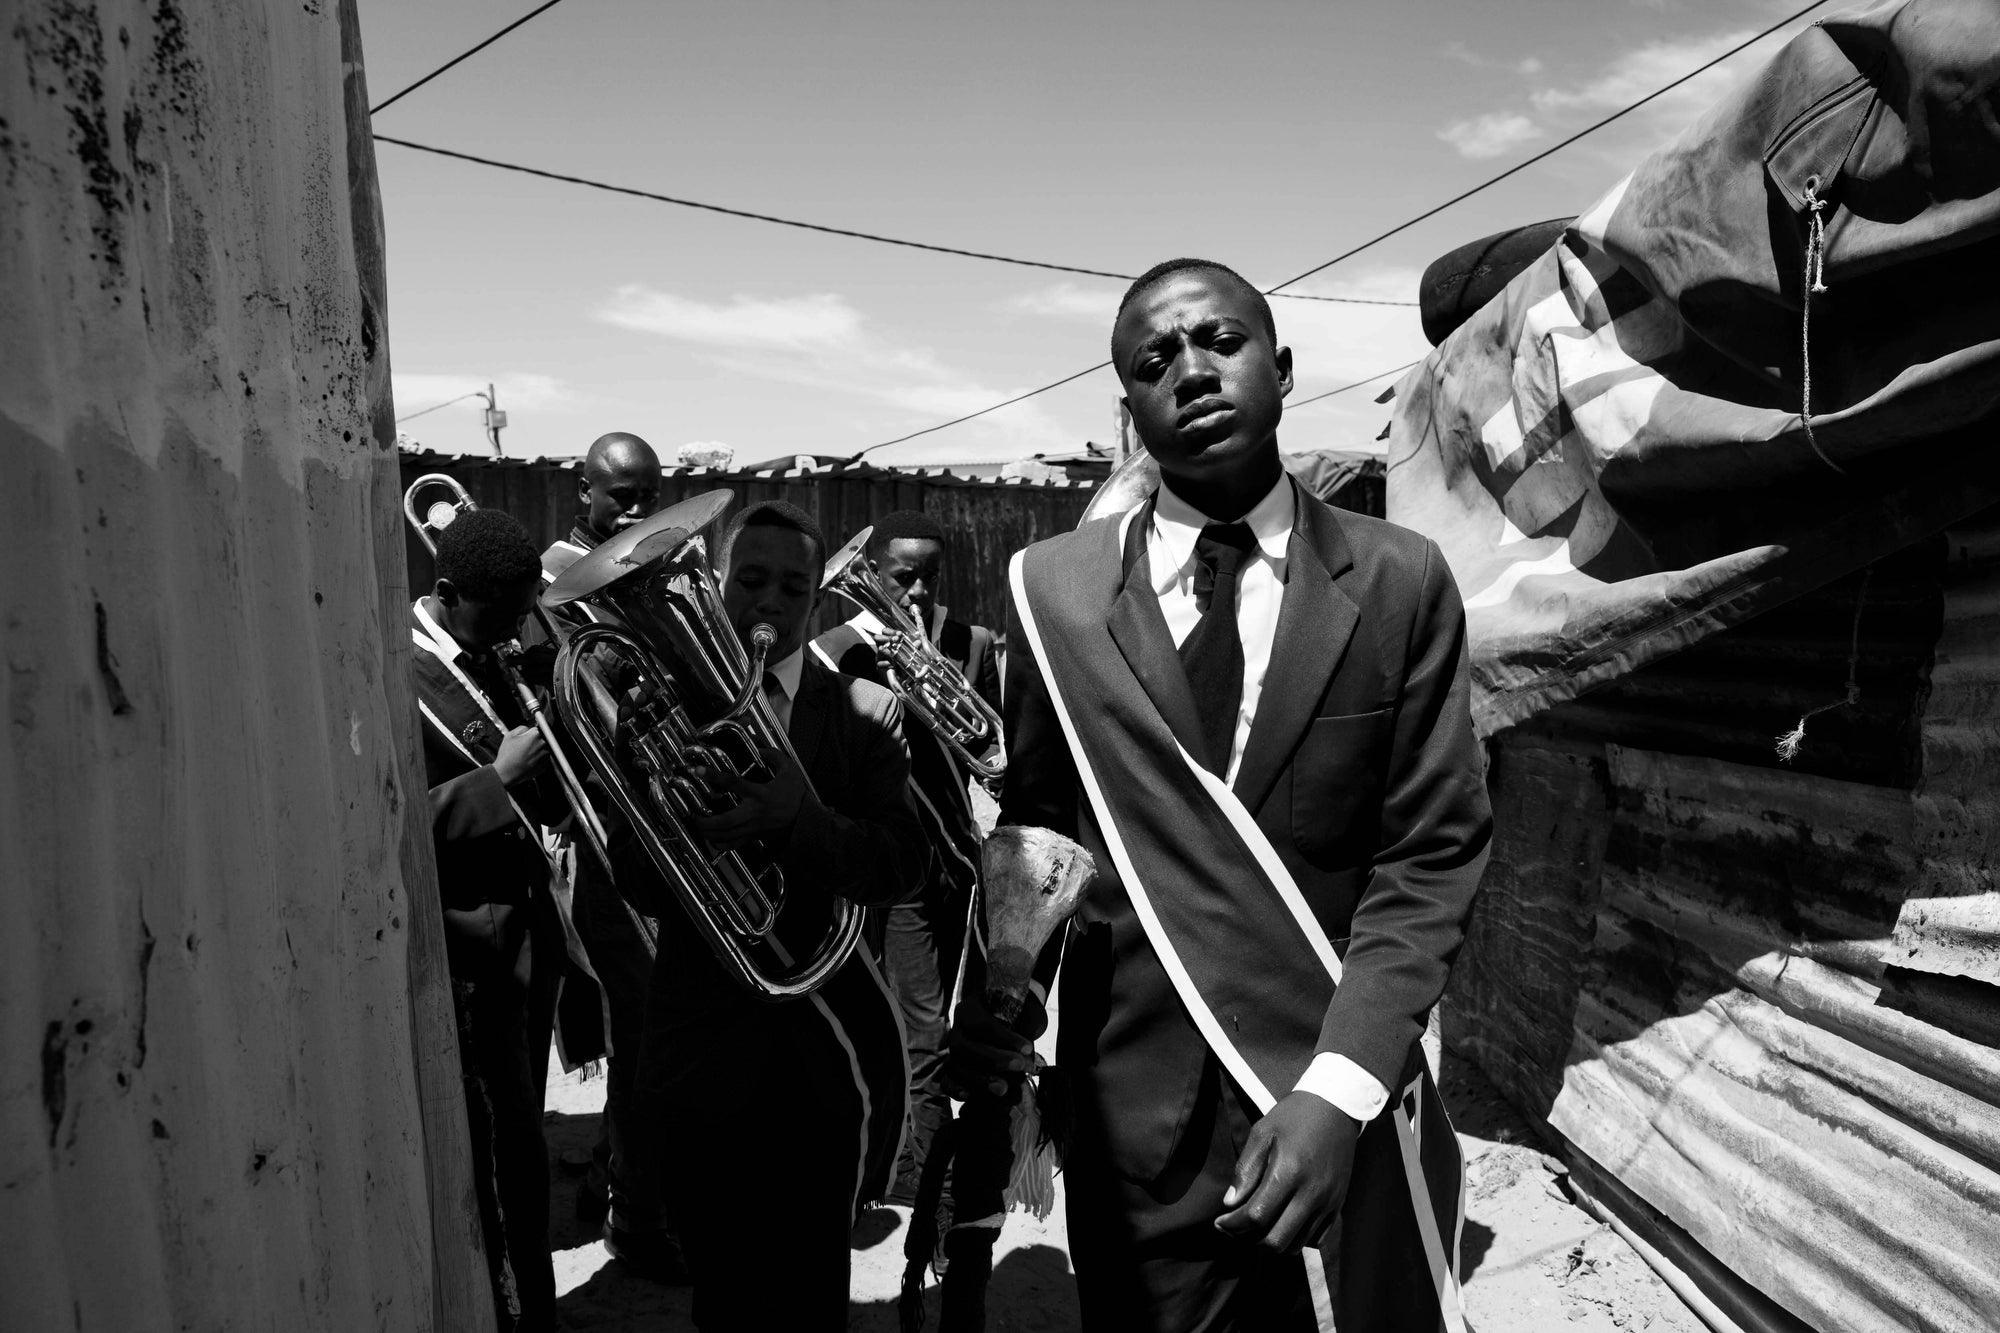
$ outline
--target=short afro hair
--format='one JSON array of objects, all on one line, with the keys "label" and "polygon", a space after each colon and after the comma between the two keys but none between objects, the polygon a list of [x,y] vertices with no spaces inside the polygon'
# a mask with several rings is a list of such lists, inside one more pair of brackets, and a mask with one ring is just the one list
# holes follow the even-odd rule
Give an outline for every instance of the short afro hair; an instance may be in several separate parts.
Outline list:
[{"label": "short afro hair", "polygon": [[1273,313],[1265,295],[1229,266],[1216,261],[1192,257],[1180,257],[1155,264],[1132,282],[1121,299],[1114,320],[1114,332],[1118,321],[1140,293],[1169,276],[1191,270],[1206,270],[1222,274],[1233,280],[1252,295],[1266,333],[1274,345],[1277,338]]},{"label": "short afro hair", "polygon": [[929,540],[944,545],[945,535],[942,525],[933,517],[915,510],[897,510],[885,515],[875,522],[868,544],[870,556],[879,556],[891,542],[898,540]]},{"label": "short afro hair", "polygon": [[790,529],[807,537],[812,544],[816,564],[823,567],[828,555],[823,531],[811,515],[801,508],[788,502],[775,500],[755,503],[742,510],[728,526],[718,554],[717,567],[726,571],[735,541],[743,530],[750,527],[777,527]]},{"label": "short afro hair", "polygon": [[457,515],[438,536],[435,560],[437,578],[449,581],[460,594],[479,602],[489,601],[519,588],[523,582],[540,579],[542,568],[540,557],[522,525],[505,511],[489,508],[468,510]]}]

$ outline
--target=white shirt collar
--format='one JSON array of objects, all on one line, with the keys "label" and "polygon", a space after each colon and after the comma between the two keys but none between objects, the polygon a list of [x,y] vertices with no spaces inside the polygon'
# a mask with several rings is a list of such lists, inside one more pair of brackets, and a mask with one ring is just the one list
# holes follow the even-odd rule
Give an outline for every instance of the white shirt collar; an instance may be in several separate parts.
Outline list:
[{"label": "white shirt collar", "polygon": [[[1202,528],[1214,521],[1174,493],[1164,481],[1156,492],[1157,498],[1153,517],[1155,538],[1171,562],[1166,569],[1155,568],[1155,577],[1164,577],[1187,566]],[[1240,520],[1250,527],[1263,556],[1275,564],[1283,565],[1297,514],[1290,474],[1284,474],[1268,493]]]},{"label": "white shirt collar", "polygon": [[430,614],[426,604],[427,598],[419,598],[412,604],[415,614],[425,631],[432,650],[444,663],[449,664],[468,654],[463,646],[441,625]]},{"label": "white shirt collar", "polygon": [[766,671],[775,677],[788,702],[795,701],[800,684],[803,667],[803,649],[799,649],[777,663],[767,664]]}]

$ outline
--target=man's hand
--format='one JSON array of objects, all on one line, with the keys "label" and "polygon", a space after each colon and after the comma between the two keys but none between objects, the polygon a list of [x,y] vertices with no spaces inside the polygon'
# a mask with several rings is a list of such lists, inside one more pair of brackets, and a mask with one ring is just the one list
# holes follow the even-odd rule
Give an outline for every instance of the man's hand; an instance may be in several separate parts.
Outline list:
[{"label": "man's hand", "polygon": [[506,787],[512,787],[533,776],[548,760],[548,749],[546,740],[537,728],[525,726],[510,729],[501,741],[493,766]]},{"label": "man's hand", "polygon": [[1009,1078],[1028,1074],[1034,1067],[1033,1039],[1047,1028],[1045,1008],[1030,996],[1015,1026],[1003,1023],[988,1009],[982,997],[969,989],[960,999],[947,1041],[947,1053],[940,1081],[950,1095],[964,1101],[982,1093],[999,1096],[1006,1092]]},{"label": "man's hand", "polygon": [[716,769],[693,767],[688,771],[691,777],[735,797],[734,807],[713,816],[696,816],[692,821],[702,837],[720,850],[733,850],[755,840],[788,831],[796,821],[807,794],[807,782],[802,769],[788,752],[766,747],[760,752],[770,780],[760,782]]},{"label": "man's hand", "polygon": [[1222,1204],[1228,1209],[1215,1221],[1218,1229],[1277,1253],[1293,1253],[1318,1242],[1337,1216],[1346,1196],[1361,1124],[1313,1093],[1293,1091],[1253,1126]]}]

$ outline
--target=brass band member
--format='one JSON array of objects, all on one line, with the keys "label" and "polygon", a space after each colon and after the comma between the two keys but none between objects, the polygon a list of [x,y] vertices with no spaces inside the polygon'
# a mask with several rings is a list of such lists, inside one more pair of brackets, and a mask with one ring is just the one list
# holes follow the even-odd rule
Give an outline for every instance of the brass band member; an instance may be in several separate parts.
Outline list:
[{"label": "brass band member", "polygon": [[[665,914],[649,1004],[642,1084],[663,1119],[666,1192],[694,1282],[694,1318],[702,1330],[844,1330],[847,1326],[849,1235],[860,1203],[878,1195],[901,1138],[907,1080],[892,997],[865,944],[823,988],[803,999],[775,1004],[752,995],[726,975],[674,903]],[[736,794],[734,808],[696,823],[705,837],[726,850],[758,839],[775,854],[786,878],[787,899],[776,935],[801,957],[824,932],[834,894],[871,906],[905,900],[919,889],[928,851],[907,790],[908,761],[897,700],[877,686],[831,672],[802,650],[827,553],[815,521],[792,505],[750,505],[730,524],[719,557],[724,608],[745,644],[754,625],[765,623],[778,632],[763,687],[799,758],[765,750],[772,777],[763,782],[707,775]]]},{"label": "brass band member", "polygon": [[479,1208],[501,1327],[509,1333],[538,1333],[555,1327],[555,1293],[548,1239],[548,1169],[541,1117],[558,984],[566,962],[564,930],[550,891],[550,869],[538,828],[566,817],[562,795],[548,776],[546,744],[528,722],[493,650],[516,636],[540,589],[540,560],[518,521],[495,509],[461,513],[437,538],[435,588],[412,606],[412,634],[434,840],[467,1098]]},{"label": "brass band member", "polygon": [[[635,913],[633,905],[653,906],[635,893],[622,900],[591,855],[580,850],[574,859],[573,921],[603,988],[609,1028],[606,1107],[589,1177],[576,1202],[581,1220],[600,1228],[608,1252],[636,1273],[660,1281],[684,1281],[687,1275],[677,1246],[667,1227],[656,1189],[658,1127],[642,1113],[637,1093],[647,991],[656,952],[652,924]],[[582,461],[577,492],[582,512],[566,537],[551,544],[542,555],[543,578],[550,583],[596,545],[650,516],[659,506],[662,467],[651,445],[634,434],[613,431],[595,440]],[[642,854],[617,856],[619,877],[643,879],[653,888],[658,878]],[[599,805],[616,854],[629,846],[621,824],[607,802]],[[589,609],[576,602],[577,615],[586,617]]]},{"label": "brass band member", "polygon": [[[1461,1174],[1454,1140],[1417,1044],[1459,944],[1487,852],[1491,820],[1470,715],[1464,613],[1437,546],[1415,533],[1324,505],[1285,476],[1276,435],[1293,369],[1264,297],[1227,267],[1184,259],[1155,267],[1129,288],[1113,326],[1111,354],[1137,431],[1163,482],[1141,506],[1022,551],[1012,566],[1004,823],[1043,826],[1077,838],[1097,864],[1064,950],[1058,1060],[1070,1073],[1077,1133],[1064,1165],[1069,1228],[1084,1327],[1095,1330],[1396,1330],[1459,1327],[1454,1249]],[[953,1078],[1025,1065],[1029,1048],[966,995],[953,1039]]]},{"label": "brass band member", "polygon": [[[881,958],[901,1007],[911,1068],[912,1121],[886,1201],[908,1205],[914,1201],[925,1150],[949,1111],[949,1097],[940,1083],[947,1016],[963,952],[979,858],[979,836],[964,771],[926,727],[912,722],[906,726],[917,807],[933,849],[932,869],[918,898],[887,911]],[[992,631],[954,619],[938,600],[945,559],[943,530],[936,520],[917,511],[890,512],[874,524],[868,551],[869,564],[888,596],[904,604],[938,650],[952,661],[997,712],[1000,705],[999,669]],[[864,611],[814,640],[814,651],[837,670],[887,686],[891,681],[875,650],[885,626]]]}]

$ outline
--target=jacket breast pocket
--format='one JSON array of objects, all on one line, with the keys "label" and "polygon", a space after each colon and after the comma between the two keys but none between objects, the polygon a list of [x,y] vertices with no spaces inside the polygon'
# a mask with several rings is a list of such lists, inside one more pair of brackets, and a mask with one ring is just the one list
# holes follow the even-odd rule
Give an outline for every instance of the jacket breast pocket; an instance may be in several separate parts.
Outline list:
[{"label": "jacket breast pocket", "polygon": [[1291,821],[1295,845],[1308,862],[1329,866],[1367,860],[1378,844],[1380,812],[1391,739],[1393,712],[1386,709],[1362,714],[1319,717],[1312,722],[1295,755],[1292,766]]}]

